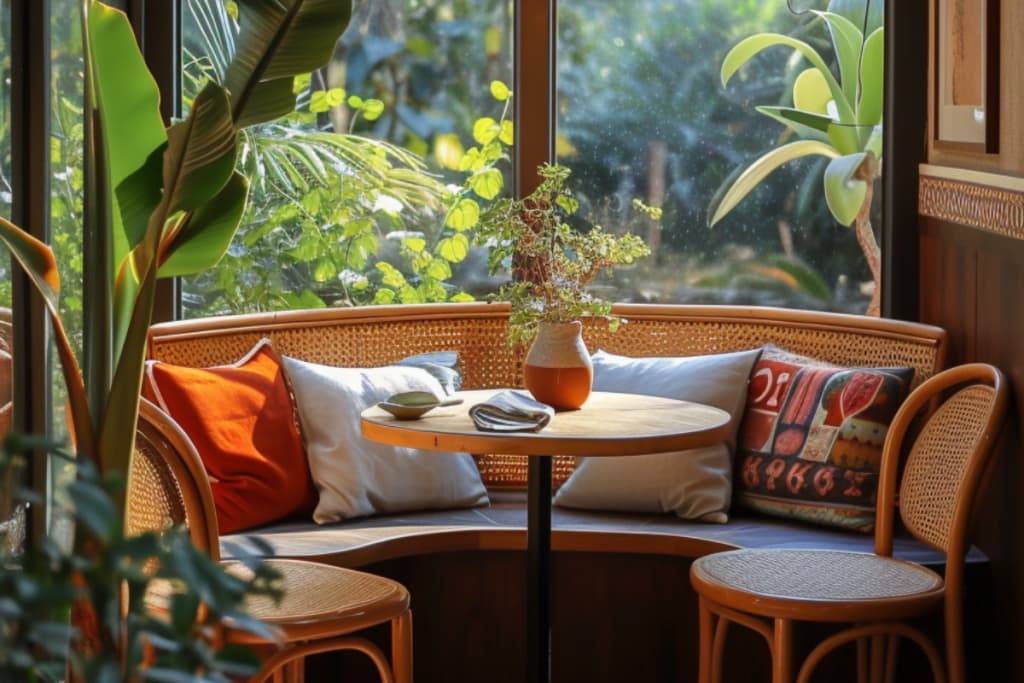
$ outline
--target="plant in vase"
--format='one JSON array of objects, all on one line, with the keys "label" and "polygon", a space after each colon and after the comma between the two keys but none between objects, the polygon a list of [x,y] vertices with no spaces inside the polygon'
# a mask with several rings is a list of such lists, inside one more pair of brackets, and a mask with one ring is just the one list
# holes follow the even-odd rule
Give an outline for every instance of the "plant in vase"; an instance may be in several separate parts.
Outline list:
[{"label": "plant in vase", "polygon": [[[559,165],[544,165],[537,170],[543,181],[530,195],[521,199],[498,199],[482,213],[476,229],[476,240],[490,247],[489,268],[492,274],[502,271],[510,272],[513,280],[501,288],[494,298],[510,301],[509,343],[515,345],[532,343],[525,361],[524,374],[527,388],[536,399],[560,409],[578,409],[589,396],[592,378],[590,359],[582,339],[581,317],[602,317],[613,331],[622,322],[611,313],[611,303],[596,295],[589,287],[598,276],[616,266],[630,264],[651,252],[642,239],[632,234],[614,235],[595,225],[586,230],[573,229],[566,220],[578,210],[578,203],[566,185],[570,170]],[[654,214],[658,211],[637,205]]]}]

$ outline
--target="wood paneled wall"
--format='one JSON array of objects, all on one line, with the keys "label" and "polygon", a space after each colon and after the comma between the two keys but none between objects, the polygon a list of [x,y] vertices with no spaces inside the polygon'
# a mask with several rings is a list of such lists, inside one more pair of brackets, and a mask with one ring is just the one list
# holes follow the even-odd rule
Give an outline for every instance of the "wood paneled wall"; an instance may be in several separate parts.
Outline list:
[{"label": "wood paneled wall", "polygon": [[1024,424],[1024,303],[1024,183],[1019,178],[975,174],[948,167],[922,167],[919,185],[920,320],[945,327],[950,333],[950,363],[985,361],[1000,367],[1008,376],[1015,396],[1012,419],[990,489],[982,508],[975,539],[991,559],[991,622],[982,622],[988,644],[981,656],[992,673],[989,680],[1024,681],[1024,546],[1020,542],[1024,529],[1024,469],[1021,465],[1020,425]]},{"label": "wood paneled wall", "polygon": [[[1024,43],[1019,36],[1024,24],[1024,1],[998,0],[1001,20],[999,34],[999,150],[993,155],[948,148],[934,141],[934,110],[929,106],[927,162],[920,177],[919,255],[920,274],[919,319],[945,327],[951,334],[951,362],[988,361],[1003,369],[1010,378],[1015,397],[1012,422],[994,479],[980,516],[978,543],[992,559],[993,621],[985,630],[990,642],[992,680],[1024,682],[1024,546],[1020,543],[1024,529],[1024,469],[1021,465],[1021,427],[1024,423],[1024,188],[1024,88],[1020,87],[1024,58]],[[928,103],[934,103],[935,45],[934,0],[932,10]]]}]

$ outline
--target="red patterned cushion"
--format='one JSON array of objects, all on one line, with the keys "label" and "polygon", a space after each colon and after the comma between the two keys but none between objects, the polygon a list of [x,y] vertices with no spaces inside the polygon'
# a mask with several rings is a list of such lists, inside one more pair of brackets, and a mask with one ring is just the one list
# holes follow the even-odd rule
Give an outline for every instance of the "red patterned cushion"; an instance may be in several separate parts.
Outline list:
[{"label": "red patterned cushion", "polygon": [[767,345],[751,376],[747,404],[737,446],[736,490],[738,504],[769,514],[870,532],[874,527],[876,497],[882,445],[891,419],[908,393],[913,376],[913,368],[840,368]]}]

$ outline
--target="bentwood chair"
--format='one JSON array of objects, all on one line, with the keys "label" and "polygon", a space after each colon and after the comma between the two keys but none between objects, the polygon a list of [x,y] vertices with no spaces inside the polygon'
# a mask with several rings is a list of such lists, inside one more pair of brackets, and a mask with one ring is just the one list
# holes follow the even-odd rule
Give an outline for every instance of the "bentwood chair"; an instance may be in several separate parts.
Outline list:
[{"label": "bentwood chair", "polygon": [[[699,679],[702,683],[720,682],[725,637],[729,623],[744,625],[766,638],[772,658],[772,683],[790,683],[794,672],[792,646],[794,621],[837,622],[845,625],[811,650],[797,672],[797,683],[805,683],[824,656],[843,644],[857,642],[858,681],[894,680],[896,642],[901,636],[917,643],[928,657],[934,680],[961,683],[965,680],[962,618],[964,561],[968,548],[967,534],[980,489],[984,486],[996,440],[1006,413],[1008,391],[1003,373],[987,364],[967,364],[937,374],[915,390],[897,413],[884,443],[878,494],[874,554],[824,550],[747,549],[711,554],[693,562],[690,579],[699,597],[700,654]],[[932,409],[910,447],[899,488],[898,511],[903,524],[913,536],[946,554],[945,579],[931,569],[892,557],[899,461],[914,418],[922,409]],[[939,609],[944,611],[945,663],[938,647],[923,632],[906,621]]]},{"label": "bentwood chair", "polygon": [[[282,575],[284,596],[280,604],[260,596],[246,604],[247,612],[274,627],[281,637],[277,642],[262,641],[249,633],[224,627],[224,641],[247,644],[262,655],[262,669],[251,681],[301,681],[305,656],[329,651],[356,650],[372,659],[384,683],[412,683],[412,621],[408,592],[399,582],[366,573],[303,560],[270,559],[265,561]],[[212,493],[203,465],[187,436],[154,405],[144,400],[140,408],[136,448],[129,483],[126,529],[128,534],[186,524],[193,544],[219,561],[218,531]],[[352,633],[389,621],[391,629],[391,663],[378,646]],[[234,564],[232,570],[244,571],[240,564]]]}]

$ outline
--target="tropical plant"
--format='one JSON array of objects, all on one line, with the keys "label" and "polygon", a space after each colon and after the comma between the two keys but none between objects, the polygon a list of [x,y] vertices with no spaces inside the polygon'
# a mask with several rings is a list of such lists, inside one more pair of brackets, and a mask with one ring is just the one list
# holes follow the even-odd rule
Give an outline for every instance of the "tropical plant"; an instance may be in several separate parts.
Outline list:
[{"label": "tropical plant", "polygon": [[494,298],[510,301],[509,344],[525,344],[533,338],[541,322],[568,322],[589,316],[605,317],[611,330],[617,329],[620,320],[611,314],[611,304],[592,291],[589,286],[599,274],[618,265],[630,264],[651,253],[642,239],[630,233],[614,236],[595,224],[587,230],[573,229],[566,220],[578,210],[578,204],[566,186],[570,173],[567,168],[555,165],[543,165],[537,171],[543,180],[530,195],[521,199],[500,199],[485,210],[476,229],[476,238],[490,245],[489,266],[492,273],[502,270],[512,271],[512,281],[501,288]]},{"label": "tropical plant", "polygon": [[[185,675],[193,683],[226,683],[231,676],[256,674],[261,663],[247,647],[217,645],[218,627],[225,619],[258,638],[274,639],[273,629],[244,612],[244,601],[253,595],[280,596],[277,573],[244,551],[238,560],[251,571],[251,578],[227,573],[192,544],[186,529],[178,527],[163,533],[147,532],[126,539],[110,491],[124,484],[115,477],[100,478],[92,462],[78,460],[79,478],[67,488],[71,505],[64,513],[87,529],[93,541],[87,550],[71,550],[48,534],[41,539],[26,538],[17,553],[3,536],[10,526],[0,532],[0,681],[63,681],[69,665],[88,681],[180,681]],[[68,618],[74,602],[89,599],[106,624],[104,648],[87,653],[67,646],[77,633]],[[0,448],[0,475],[17,481],[28,451],[48,452],[60,459],[74,463],[74,456],[53,444],[11,435]],[[166,617],[154,611],[144,596],[160,594],[166,598]],[[35,491],[14,487],[12,499],[21,502],[38,500]]]},{"label": "tropical plant", "polygon": [[[235,170],[239,129],[275,119],[294,110],[293,77],[314,70],[328,60],[338,36],[348,23],[351,7],[346,0],[295,0],[271,3],[243,0],[237,53],[226,71],[224,86],[210,81],[198,95],[187,119],[165,128],[160,117],[158,89],[142,57],[127,17],[96,0],[87,1],[83,13],[87,83],[85,115],[95,141],[86,175],[92,239],[83,270],[91,285],[86,318],[84,374],[80,368],[59,315],[60,280],[51,248],[4,219],[0,219],[0,236],[40,294],[51,320],[66,385],[81,474],[92,462],[103,478],[129,472],[133,453],[146,340],[151,319],[157,278],[200,272],[216,263],[230,242],[243,211],[249,182]],[[104,604],[88,598],[76,602],[78,624],[95,624],[75,638],[76,648],[88,653],[122,645],[112,637]],[[83,522],[80,509],[75,538],[75,550],[90,555],[97,547],[96,531]],[[124,514],[125,490],[113,491],[113,512],[119,520]]]},{"label": "tropical plant", "polygon": [[824,194],[830,212],[841,225],[854,227],[857,239],[874,279],[874,292],[866,313],[878,316],[880,308],[880,251],[871,224],[870,214],[874,184],[880,174],[882,149],[884,29],[884,7],[881,0],[831,0],[828,11],[812,11],[829,30],[839,73],[838,79],[817,50],[806,42],[786,35],[763,33],[747,37],[729,51],[722,63],[721,76],[723,88],[743,66],[765,49],[776,46],[786,47],[811,63],[795,79],[792,90],[793,106],[759,106],[757,111],[783,124],[797,140],[785,141],[753,162],[736,179],[727,181],[724,191],[714,200],[710,209],[710,225],[716,224],[773,171],[780,166],[801,157],[820,156],[830,159],[824,171]]}]

